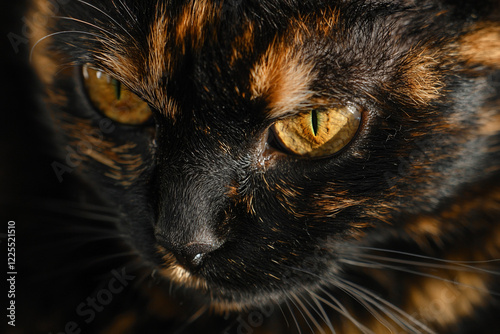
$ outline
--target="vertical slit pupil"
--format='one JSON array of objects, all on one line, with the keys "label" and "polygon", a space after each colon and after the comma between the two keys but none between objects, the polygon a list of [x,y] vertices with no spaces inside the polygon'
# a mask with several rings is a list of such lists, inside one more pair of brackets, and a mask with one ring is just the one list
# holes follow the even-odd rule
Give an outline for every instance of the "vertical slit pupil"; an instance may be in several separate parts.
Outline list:
[{"label": "vertical slit pupil", "polygon": [[311,112],[311,120],[313,132],[314,135],[316,136],[318,132],[318,117],[316,109]]},{"label": "vertical slit pupil", "polygon": [[115,91],[116,99],[119,100],[121,99],[121,82],[115,79],[112,79],[112,83],[115,89]]}]

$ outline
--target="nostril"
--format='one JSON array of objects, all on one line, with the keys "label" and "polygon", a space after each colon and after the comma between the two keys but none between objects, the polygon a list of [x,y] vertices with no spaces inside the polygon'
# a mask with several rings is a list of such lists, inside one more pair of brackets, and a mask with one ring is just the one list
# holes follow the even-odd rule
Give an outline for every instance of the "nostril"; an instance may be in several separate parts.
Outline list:
[{"label": "nostril", "polygon": [[[190,238],[182,238],[177,235],[158,232],[155,236],[158,242],[165,250],[174,255],[180,265],[191,271],[196,271],[206,258],[207,254],[211,253],[221,247],[224,243],[224,241],[208,233],[199,234]],[[178,242],[183,239],[184,242]]]},{"label": "nostril", "polygon": [[177,256],[178,260],[183,264],[193,269],[199,266],[205,257],[208,253],[212,252],[220,247],[220,243],[210,242],[191,242],[179,248]]}]

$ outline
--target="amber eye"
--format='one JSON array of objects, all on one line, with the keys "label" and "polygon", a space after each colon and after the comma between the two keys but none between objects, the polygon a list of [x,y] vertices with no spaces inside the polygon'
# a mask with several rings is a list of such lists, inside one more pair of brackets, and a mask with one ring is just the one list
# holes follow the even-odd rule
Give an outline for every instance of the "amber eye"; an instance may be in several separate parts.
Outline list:
[{"label": "amber eye", "polygon": [[319,109],[315,109],[308,112],[299,114],[295,116],[277,121],[273,126],[273,132],[285,150],[292,154],[309,157],[322,157],[334,154],[339,151],[351,141],[357,132],[360,124],[360,113],[355,107],[335,107],[337,108]]},{"label": "amber eye", "polygon": [[125,87],[119,81],[104,73],[85,66],[82,68],[84,84],[90,99],[96,108],[100,110],[105,116],[119,123],[130,125],[142,125],[149,121],[152,117],[152,112],[147,103]]}]

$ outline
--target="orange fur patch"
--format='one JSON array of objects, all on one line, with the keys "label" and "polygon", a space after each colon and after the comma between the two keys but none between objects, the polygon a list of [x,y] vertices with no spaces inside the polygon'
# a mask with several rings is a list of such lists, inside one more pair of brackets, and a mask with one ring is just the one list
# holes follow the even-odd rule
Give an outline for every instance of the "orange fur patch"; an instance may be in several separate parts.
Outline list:
[{"label": "orange fur patch", "polygon": [[413,103],[418,105],[427,104],[441,96],[441,90],[444,85],[442,78],[437,68],[439,64],[437,53],[425,49],[411,52],[407,55],[400,70],[400,74],[404,83],[400,87],[396,87],[396,94],[400,96],[408,99]]},{"label": "orange fur patch", "polygon": [[310,89],[316,76],[313,69],[314,64],[306,60],[301,50],[307,40],[329,35],[338,22],[338,12],[334,10],[324,10],[317,16],[307,17],[300,17],[291,22],[288,29],[288,33],[281,38],[276,38],[261,58],[251,70],[250,87],[251,99],[264,98],[268,105],[268,117],[277,118],[292,114],[303,108],[311,106],[311,99],[315,93]]},{"label": "orange fur patch", "polygon": [[90,159],[98,162],[108,168],[104,175],[117,181],[125,187],[129,187],[140,175],[144,169],[144,165],[141,155],[128,153],[134,148],[136,144],[130,143],[118,146],[113,142],[106,141],[101,133],[91,125],[91,121],[79,119],[71,116],[67,116],[62,120],[58,120],[59,127],[64,130],[71,137],[70,144],[74,149],[79,159]]},{"label": "orange fur patch", "polygon": [[143,62],[139,62],[135,59],[130,59],[130,52],[128,49],[134,47],[132,46],[125,48],[126,43],[121,42],[117,39],[112,41],[112,40],[107,39],[100,42],[107,48],[96,54],[95,57],[106,69],[108,69],[107,73],[111,75],[119,81],[129,87],[142,87],[143,85],[142,79],[139,75],[141,69],[138,64]]},{"label": "orange fur patch", "polygon": [[255,35],[253,23],[249,21],[247,22],[243,33],[237,37],[233,43],[232,48],[232,55],[230,61],[231,67],[238,60],[244,57],[245,55],[250,53],[253,49],[254,45],[254,41]]},{"label": "orange fur patch", "polygon": [[[490,136],[500,133],[500,115],[497,110],[493,109],[492,111],[488,109],[483,112],[484,116],[481,114],[481,125],[482,125],[479,129],[479,135]],[[500,106],[500,101],[496,103]]]},{"label": "orange fur patch", "polygon": [[161,82],[163,78],[167,74],[170,69],[171,65],[170,55],[167,51],[166,45],[169,37],[169,33],[167,25],[167,14],[164,5],[158,5],[154,22],[150,29],[150,33],[148,37],[148,55],[149,71],[147,77],[151,87],[157,87],[159,82]]},{"label": "orange fur patch", "polygon": [[[428,323],[446,327],[471,314],[479,307],[489,302],[491,298],[488,285],[492,277],[490,273],[480,269],[490,266],[486,263],[471,263],[470,267],[478,267],[477,271],[459,265],[465,261],[487,261],[500,258],[500,226],[493,226],[488,222],[478,220],[474,227],[480,230],[487,229],[482,236],[476,235],[475,240],[466,241],[462,244],[457,244],[455,250],[449,250],[444,259],[450,261],[457,261],[459,264],[442,263],[443,266],[449,265],[457,267],[457,269],[445,268],[422,273],[439,276],[448,281],[432,278],[422,278],[414,284],[410,290],[407,307],[407,311],[414,313],[416,318]],[[407,227],[410,233],[422,246],[426,238],[430,238],[439,243],[446,234],[461,228],[460,223],[464,216],[467,221],[469,212],[473,213],[477,211],[494,213],[500,211],[500,192],[492,191],[481,197],[476,197],[454,204],[437,218],[421,218],[413,225]]]},{"label": "orange fur patch", "polygon": [[200,47],[207,36],[208,28],[215,23],[217,18],[220,16],[221,4],[218,5],[210,0],[200,0],[198,1],[192,1],[186,5],[177,23],[176,38],[177,43],[185,48],[185,40],[189,37],[192,43],[192,47],[196,48]]},{"label": "orange fur patch", "polygon": [[431,324],[437,324],[444,327],[451,325],[466,316],[473,314],[474,310],[483,305],[491,298],[488,291],[487,283],[488,279],[486,273],[455,272],[457,273],[450,272],[442,277],[455,283],[448,282],[433,278],[429,278],[421,279],[419,283],[413,286],[410,290],[407,301],[407,307],[416,319]]},{"label": "orange fur patch", "polygon": [[336,9],[329,9],[321,12],[321,15],[317,18],[315,29],[320,35],[327,36],[331,33],[331,31],[337,27],[338,19],[340,12]]},{"label": "orange fur patch", "polygon": [[500,68],[500,25],[488,25],[466,35],[460,40],[459,53],[469,64],[478,65],[482,65],[494,68]]},{"label": "orange fur patch", "polygon": [[314,78],[313,65],[305,62],[300,52],[280,41],[274,41],[251,71],[251,99],[263,98],[267,103],[269,108],[268,115],[271,118],[275,118],[282,117],[302,107],[309,105],[309,100],[313,94],[310,88]]},{"label": "orange fur patch", "polygon": [[30,60],[41,81],[45,84],[52,84],[54,79],[54,75],[58,70],[58,68],[62,65],[57,63],[56,58],[48,54],[44,48],[44,46],[51,38],[46,38],[50,33],[49,31],[51,27],[49,23],[51,17],[57,14],[55,11],[55,7],[49,5],[49,2],[45,0],[33,0],[29,11],[27,14],[27,22],[32,33],[29,37],[31,50]]}]

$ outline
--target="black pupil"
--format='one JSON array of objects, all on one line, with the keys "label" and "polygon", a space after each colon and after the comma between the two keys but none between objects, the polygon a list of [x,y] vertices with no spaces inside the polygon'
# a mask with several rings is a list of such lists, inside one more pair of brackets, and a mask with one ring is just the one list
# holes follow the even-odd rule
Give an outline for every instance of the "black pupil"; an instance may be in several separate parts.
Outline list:
[{"label": "black pupil", "polygon": [[313,131],[313,134],[316,136],[318,132],[318,117],[316,109],[311,112],[311,119]]},{"label": "black pupil", "polygon": [[112,82],[115,89],[115,92],[117,100],[120,100],[121,98],[121,82],[115,79],[112,79]]}]

